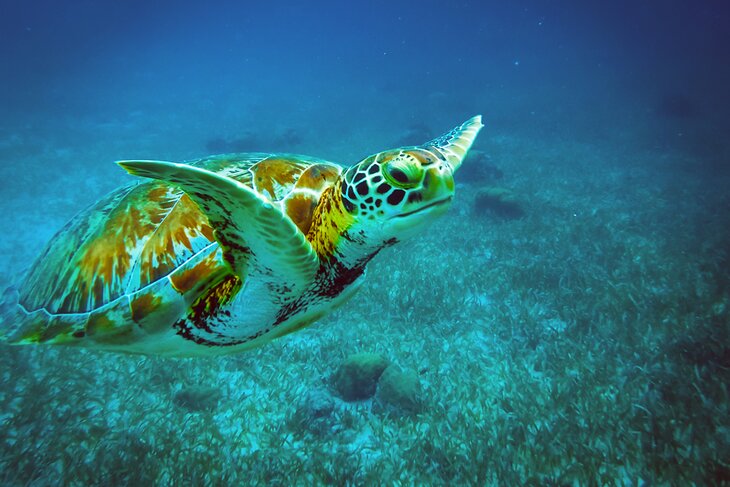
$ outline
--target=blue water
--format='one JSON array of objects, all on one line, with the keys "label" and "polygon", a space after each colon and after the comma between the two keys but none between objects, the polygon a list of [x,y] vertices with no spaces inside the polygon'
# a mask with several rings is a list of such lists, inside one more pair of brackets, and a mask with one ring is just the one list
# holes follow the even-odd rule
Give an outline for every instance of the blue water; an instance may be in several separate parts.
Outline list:
[{"label": "blue water", "polygon": [[[131,180],[112,162],[121,159],[188,160],[219,152],[275,151],[309,154],[348,165],[380,150],[428,140],[480,112],[486,125],[458,179],[457,200],[450,215],[423,235],[376,259],[360,297],[315,326],[242,356],[197,361],[131,357],[74,349],[3,346],[0,361],[0,482],[7,485],[296,483],[513,484],[721,484],[730,482],[729,396],[730,371],[730,139],[730,8],[722,1],[574,2],[153,2],[3,1],[0,5],[0,206],[5,224],[0,249],[0,286],[17,283],[46,243],[68,219],[118,185]],[[392,365],[413,373],[421,395],[417,411],[380,397],[352,402],[338,395],[337,372],[347,357],[357,352],[380,353]],[[497,189],[520,209],[505,210],[487,197]]]}]

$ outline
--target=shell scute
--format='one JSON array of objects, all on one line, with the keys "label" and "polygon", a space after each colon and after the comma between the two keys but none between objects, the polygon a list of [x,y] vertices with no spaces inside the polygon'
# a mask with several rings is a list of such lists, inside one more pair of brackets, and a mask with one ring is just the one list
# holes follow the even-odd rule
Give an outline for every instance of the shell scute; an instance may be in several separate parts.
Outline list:
[{"label": "shell scute", "polygon": [[304,193],[299,194],[295,194],[288,198],[284,204],[284,210],[290,218],[305,235],[311,227],[312,220],[312,216],[318,202],[318,199],[311,195]]},{"label": "shell scute", "polygon": [[61,343],[66,344],[73,342],[77,338],[85,336],[85,328],[88,319],[88,315],[66,315],[62,314],[52,316],[47,326],[43,327],[38,338],[38,343],[52,342],[57,344]]},{"label": "shell scute", "polygon": [[184,296],[197,296],[200,292],[200,286],[205,284],[208,279],[217,280],[230,270],[223,260],[222,253],[218,246],[212,246],[203,251],[182,265],[170,274],[170,281],[174,289],[180,294]]},{"label": "shell scute", "polygon": [[86,337],[101,345],[116,346],[125,345],[133,343],[139,338],[139,334],[135,332],[135,323],[131,318],[131,309],[127,299],[120,299],[101,310],[97,310],[89,314],[86,326]]},{"label": "shell scute", "polygon": [[172,190],[163,202],[174,201],[173,207],[167,213],[164,224],[157,226],[155,230],[149,237],[140,252],[138,261],[139,269],[138,281],[132,285],[136,287],[143,287],[169,274],[197,252],[214,241],[213,230],[206,218],[191,199],[179,191]]},{"label": "shell scute", "polygon": [[309,189],[319,193],[326,187],[332,184],[339,176],[341,171],[339,167],[329,164],[314,164],[307,168],[301,175],[296,185],[296,189]]},{"label": "shell scute", "polygon": [[168,328],[171,323],[184,313],[188,306],[184,298],[171,286],[167,280],[163,279],[156,282],[129,296],[129,305],[132,321],[134,321],[139,329],[140,333],[151,335]]},{"label": "shell scute", "polygon": [[265,159],[252,166],[254,189],[274,201],[278,201],[282,199],[290,192],[291,188],[298,179],[303,171],[307,166],[296,160],[280,157]]}]

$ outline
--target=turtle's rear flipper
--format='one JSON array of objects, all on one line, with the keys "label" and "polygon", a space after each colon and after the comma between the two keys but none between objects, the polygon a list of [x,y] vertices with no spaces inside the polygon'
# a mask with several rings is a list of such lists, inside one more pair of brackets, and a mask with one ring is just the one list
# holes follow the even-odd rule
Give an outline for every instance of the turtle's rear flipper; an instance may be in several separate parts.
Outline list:
[{"label": "turtle's rear flipper", "polygon": [[223,250],[225,259],[239,276],[244,276],[248,265],[251,272],[257,272],[266,280],[272,294],[284,297],[301,291],[310,284],[319,267],[318,258],[299,228],[279,208],[251,189],[235,180],[207,170],[183,164],[157,161],[122,161],[117,163],[131,174],[165,181],[179,187],[194,201],[206,215]]},{"label": "turtle's rear flipper", "polygon": [[13,286],[9,286],[4,290],[0,296],[0,320],[5,321],[5,317],[10,313],[12,308],[14,308],[18,301],[18,294],[17,287]]},{"label": "turtle's rear flipper", "polygon": [[0,342],[13,343],[17,340],[13,339],[17,334],[18,328],[23,320],[23,316],[18,304],[18,291],[16,286],[10,286],[5,289],[0,297]]}]

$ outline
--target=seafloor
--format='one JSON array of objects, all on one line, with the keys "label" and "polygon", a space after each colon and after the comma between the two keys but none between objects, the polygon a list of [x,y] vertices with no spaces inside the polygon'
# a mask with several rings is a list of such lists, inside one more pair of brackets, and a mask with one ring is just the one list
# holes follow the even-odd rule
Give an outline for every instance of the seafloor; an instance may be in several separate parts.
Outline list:
[{"label": "seafloor", "polygon": [[[346,306],[307,329],[247,354],[213,359],[166,359],[119,355],[77,349],[2,347],[0,357],[0,483],[8,485],[181,485],[446,484],[605,484],[720,483],[730,481],[730,339],[730,241],[728,180],[717,168],[727,167],[728,151],[707,146],[702,129],[685,127],[698,122],[651,111],[622,123],[595,122],[595,114],[563,113],[561,119],[520,110],[512,116],[489,116],[476,150],[459,175],[458,196],[450,213],[417,238],[377,257],[368,270],[369,284]],[[0,241],[0,275],[5,286],[30,264],[47,239],[76,212],[127,178],[111,161],[131,157],[182,159],[249,144],[252,150],[283,149],[351,162],[413,136],[435,135],[473,114],[473,108],[457,109],[434,120],[418,115],[421,125],[364,117],[321,119],[307,131],[307,106],[294,116],[221,123],[226,113],[195,120],[163,105],[149,112],[133,112],[106,119],[81,113],[47,119],[29,116],[25,125],[3,126],[0,143],[3,237]],[[336,372],[347,356],[360,352],[377,353],[415,378],[416,402],[404,408],[375,399],[344,402],[334,384]],[[508,210],[484,198],[489,194],[507,198]],[[214,106],[200,106],[198,113],[212,112]]]}]

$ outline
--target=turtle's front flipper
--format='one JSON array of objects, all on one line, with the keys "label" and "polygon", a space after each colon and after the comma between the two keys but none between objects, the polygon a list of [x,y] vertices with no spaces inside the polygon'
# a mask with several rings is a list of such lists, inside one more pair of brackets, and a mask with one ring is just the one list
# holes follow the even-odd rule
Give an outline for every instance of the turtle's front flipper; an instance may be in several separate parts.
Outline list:
[{"label": "turtle's front flipper", "polygon": [[260,273],[277,294],[282,295],[299,292],[311,282],[319,266],[318,259],[305,237],[295,224],[277,207],[249,188],[235,180],[207,170],[183,164],[158,161],[121,161],[117,163],[131,174],[165,181],[179,187],[192,198],[206,215],[227,260],[237,275],[244,276],[247,266],[251,271]]}]

